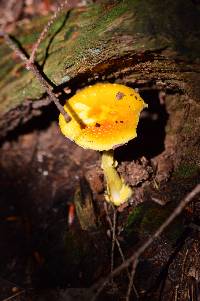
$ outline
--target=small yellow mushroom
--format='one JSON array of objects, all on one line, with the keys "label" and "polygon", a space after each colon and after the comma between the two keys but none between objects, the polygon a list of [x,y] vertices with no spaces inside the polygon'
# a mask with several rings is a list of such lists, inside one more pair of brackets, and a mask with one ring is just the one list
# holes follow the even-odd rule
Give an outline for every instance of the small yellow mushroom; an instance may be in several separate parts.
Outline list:
[{"label": "small yellow mushroom", "polygon": [[111,202],[118,206],[127,201],[130,197],[132,192],[129,186],[125,184],[123,179],[121,179],[115,168],[116,167],[116,163],[113,158],[113,152],[108,151],[126,143],[137,136],[136,131],[139,119],[140,113],[146,105],[138,93],[133,89],[120,84],[100,83],[85,88],[77,93],[66,102],[64,108],[71,118],[71,121],[67,123],[61,113],[59,117],[59,123],[62,133],[67,137],[83,148],[103,151],[102,160],[102,165],[107,183],[107,192],[106,197],[107,201]]}]

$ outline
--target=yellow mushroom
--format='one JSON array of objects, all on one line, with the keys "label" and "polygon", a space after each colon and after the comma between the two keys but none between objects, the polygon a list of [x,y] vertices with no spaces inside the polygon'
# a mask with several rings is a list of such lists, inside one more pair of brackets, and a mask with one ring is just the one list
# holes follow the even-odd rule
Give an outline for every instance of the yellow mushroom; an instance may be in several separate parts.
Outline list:
[{"label": "yellow mushroom", "polygon": [[111,202],[118,206],[125,202],[130,198],[132,191],[130,187],[124,183],[124,180],[120,177],[115,168],[117,164],[113,158],[113,149],[126,143],[137,136],[136,130],[139,119],[140,113],[146,105],[138,93],[133,89],[120,84],[100,83],[87,87],[78,92],[66,102],[64,108],[71,118],[71,120],[67,123],[61,113],[59,117],[59,123],[62,133],[71,140],[83,148],[103,151],[102,160],[102,168],[103,168],[107,184],[107,193],[106,197],[107,201]]}]

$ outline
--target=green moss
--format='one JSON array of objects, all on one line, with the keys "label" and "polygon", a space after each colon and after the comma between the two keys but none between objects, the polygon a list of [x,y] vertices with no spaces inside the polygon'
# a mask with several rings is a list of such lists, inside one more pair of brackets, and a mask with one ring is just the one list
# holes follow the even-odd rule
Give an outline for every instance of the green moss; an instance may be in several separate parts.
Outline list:
[{"label": "green moss", "polygon": [[4,64],[2,69],[0,64],[0,71],[1,69],[0,76],[0,87],[6,84],[7,83],[3,80],[5,79],[7,74],[13,69],[13,62],[9,59],[6,61],[4,61]]},{"label": "green moss", "polygon": [[[99,44],[99,39],[100,35],[109,30],[109,28],[114,21],[114,20],[118,19],[121,15],[127,11],[127,7],[126,4],[119,4],[107,10],[106,10],[100,6],[92,6],[88,12],[81,15],[79,20],[80,24],[85,25],[80,30],[79,35],[73,46],[75,50],[76,59],[77,59],[84,56],[85,54],[84,52],[89,48],[95,47],[95,46]],[[86,20],[87,17],[90,24],[89,28],[88,28]]]},{"label": "green moss", "polygon": [[64,38],[65,40],[69,40],[72,35],[72,34],[78,30],[78,26],[74,25],[76,26],[70,26],[69,28],[65,33]]},{"label": "green moss", "polygon": [[[127,1],[113,5],[105,4],[105,6],[96,4],[89,7],[87,11],[81,14],[76,11],[71,13],[66,25],[59,33],[56,37],[52,46],[49,50],[48,62],[45,65],[45,72],[55,84],[59,84],[63,82],[63,78],[68,74],[73,79],[74,70],[88,68],[98,62],[101,58],[105,58],[106,44],[112,35],[112,33],[117,26],[124,21],[121,17],[127,12],[130,14],[130,7],[128,10],[128,1]],[[114,47],[110,53],[111,57],[114,49]],[[56,56],[58,60],[54,60]],[[73,35],[74,31],[76,34]],[[65,42],[65,47],[63,47]]]},{"label": "green moss", "polygon": [[146,213],[143,218],[141,223],[140,228],[143,233],[148,232],[146,233],[151,233],[156,231],[166,218],[168,216],[169,212],[163,209],[161,211],[157,206],[153,207],[146,211]]},{"label": "green moss", "polygon": [[[132,238],[136,235],[142,239],[144,236],[153,234],[162,224],[167,218],[170,214],[174,207],[170,204],[163,207],[151,202],[145,202],[134,209],[129,215],[125,229],[125,232],[128,238]],[[180,237],[183,232],[183,227],[182,218],[180,217],[175,220],[167,229],[164,234],[166,238],[173,242],[174,242]]]},{"label": "green moss", "polygon": [[200,168],[196,165],[194,164],[190,164],[182,163],[182,164],[178,166],[178,167],[175,171],[173,175],[174,176],[180,178],[187,178],[195,176],[200,172]]},{"label": "green moss", "polygon": [[117,5],[111,9],[107,11],[106,10],[106,14],[103,14],[103,9],[101,12],[102,17],[100,18],[98,18],[98,22],[99,23],[95,24],[95,29],[97,33],[100,33],[106,31],[111,25],[113,21],[117,19],[122,15],[127,12],[128,7],[127,6],[127,1],[125,1],[120,4]]},{"label": "green moss", "polygon": [[[185,37],[185,28],[180,26],[182,15],[178,14],[178,20],[172,16],[177,16],[177,6],[176,1],[169,4],[161,1],[129,0],[119,1],[105,1],[99,4],[94,4],[82,11],[78,9],[73,10],[68,13],[61,16],[58,19],[50,29],[46,38],[39,47],[37,54],[37,60],[39,64],[44,65],[44,72],[51,81],[57,85],[61,84],[66,75],[72,79],[80,73],[87,72],[99,64],[114,58],[119,58],[128,53],[140,52],[147,50],[159,49],[165,45],[171,45],[176,48],[175,41],[181,37],[180,43],[187,49],[186,43],[190,44]],[[0,97],[0,103],[4,105],[0,107],[2,115],[27,99],[33,97],[36,99],[42,97],[43,90],[38,87],[40,83],[28,86],[31,82],[26,79],[28,73],[20,71],[17,77],[13,76],[13,71],[19,63],[19,61],[4,44],[0,44],[0,55],[3,62],[0,69],[1,87],[3,87],[3,92]],[[33,44],[49,18],[49,16],[42,18],[37,18],[28,23],[21,24],[13,35],[16,37],[29,54]],[[188,0],[183,1],[183,9],[187,14],[187,20],[190,13],[195,18],[194,27],[197,18],[196,13],[191,11]],[[122,37],[129,36],[127,45]],[[9,54],[9,64],[3,58]],[[29,91],[34,88],[36,91]],[[181,0],[177,2],[182,4]],[[169,22],[170,28],[167,27]],[[191,30],[193,33],[193,26]]]},{"label": "green moss", "polygon": [[127,220],[126,231],[127,231],[131,230],[132,232],[132,226],[134,225],[138,225],[141,221],[143,217],[145,209],[145,204],[141,204],[143,205],[140,205],[135,208],[134,209],[129,215]]}]

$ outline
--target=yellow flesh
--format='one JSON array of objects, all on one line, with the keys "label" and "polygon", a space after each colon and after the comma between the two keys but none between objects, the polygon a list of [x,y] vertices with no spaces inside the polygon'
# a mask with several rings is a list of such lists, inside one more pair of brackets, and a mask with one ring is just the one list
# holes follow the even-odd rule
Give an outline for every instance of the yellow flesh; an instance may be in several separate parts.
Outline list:
[{"label": "yellow flesh", "polygon": [[136,137],[136,131],[140,113],[142,109],[146,106],[141,97],[131,88],[118,84],[108,84],[110,83],[102,84],[100,83],[93,86],[90,86],[80,91],[67,101],[64,107],[67,112],[72,118],[68,124],[60,113],[59,119],[59,123],[61,130],[64,135],[84,148],[92,149],[102,151],[111,149],[119,145],[123,144]]},{"label": "yellow flesh", "polygon": [[132,195],[132,191],[130,187],[124,183],[124,180],[120,177],[115,168],[115,164],[112,151],[104,151],[102,155],[102,162],[101,166],[104,172],[105,178],[106,178],[107,188],[107,192],[105,197],[108,202],[112,202],[114,205],[118,206],[122,204],[128,200],[131,196]]}]

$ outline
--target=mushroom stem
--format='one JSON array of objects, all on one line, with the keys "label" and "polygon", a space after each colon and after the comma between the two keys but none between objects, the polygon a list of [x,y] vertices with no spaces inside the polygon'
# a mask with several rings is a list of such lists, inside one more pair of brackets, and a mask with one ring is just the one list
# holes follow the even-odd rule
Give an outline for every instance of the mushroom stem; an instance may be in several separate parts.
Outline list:
[{"label": "mushroom stem", "polygon": [[123,178],[121,178],[115,168],[117,165],[117,161],[114,161],[114,152],[115,151],[112,150],[108,151],[104,151],[102,155],[102,162],[101,166],[104,172],[105,177],[107,185],[107,191],[105,195],[105,197],[108,202],[112,202],[115,206],[119,206],[125,202],[131,197],[132,193],[132,192],[131,188],[127,185],[125,183]]}]

